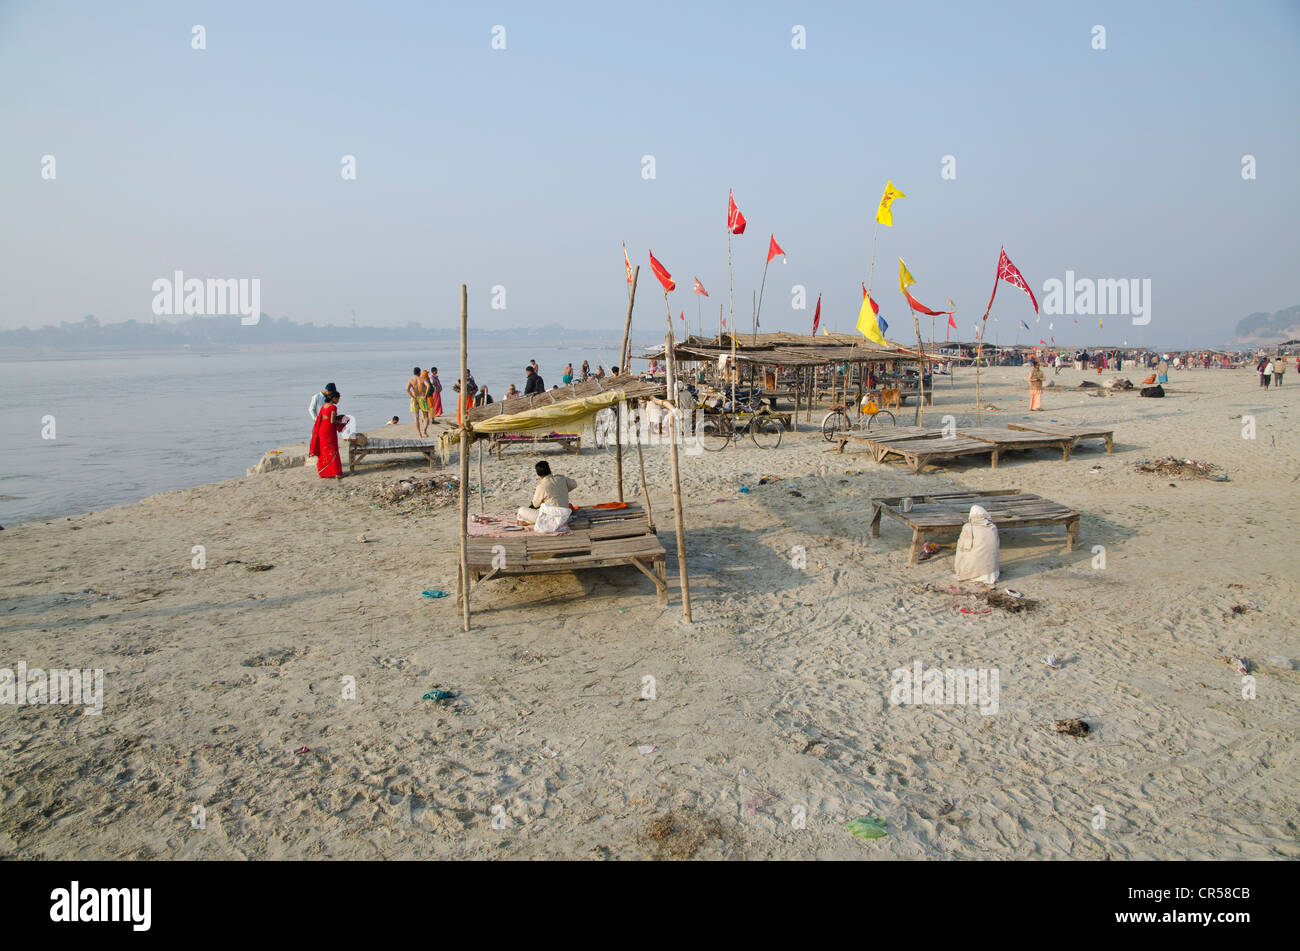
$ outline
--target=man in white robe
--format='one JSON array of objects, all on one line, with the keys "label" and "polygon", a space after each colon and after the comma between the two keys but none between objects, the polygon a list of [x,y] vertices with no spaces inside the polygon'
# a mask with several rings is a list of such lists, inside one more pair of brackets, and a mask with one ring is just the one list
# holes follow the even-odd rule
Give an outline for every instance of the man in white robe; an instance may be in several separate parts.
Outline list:
[{"label": "man in white robe", "polygon": [[1000,543],[997,529],[983,506],[973,505],[970,510],[968,521],[962,528],[955,555],[955,572],[958,581],[974,581],[991,585],[996,583],[999,577]]}]

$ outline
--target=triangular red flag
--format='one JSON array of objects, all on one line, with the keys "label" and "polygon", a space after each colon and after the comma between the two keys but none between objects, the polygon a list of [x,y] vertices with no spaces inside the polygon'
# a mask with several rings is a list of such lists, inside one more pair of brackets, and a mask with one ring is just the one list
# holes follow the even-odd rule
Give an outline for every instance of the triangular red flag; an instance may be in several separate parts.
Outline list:
[{"label": "triangular red flag", "polygon": [[819,292],[819,295],[816,306],[812,328],[812,333],[814,336],[817,332],[820,320],[821,300],[821,295]]},{"label": "triangular red flag", "polygon": [[649,258],[653,272],[663,286],[665,294],[675,289],[675,283],[670,274],[662,264],[656,259],[651,251],[649,254]]},{"label": "triangular red flag", "polygon": [[922,314],[930,316],[951,315],[951,312],[935,311],[928,308],[915,299],[905,287],[903,291],[911,309],[912,309]]},{"label": "triangular red flag", "polygon": [[625,261],[626,278],[629,285],[633,284],[633,272],[624,241],[623,246],[623,250]]},{"label": "triangular red flag", "polygon": [[774,257],[779,255],[785,257],[785,253],[780,247],[776,241],[774,235],[772,235],[770,241],[767,263],[769,263]]},{"label": "triangular red flag", "polygon": [[746,226],[746,219],[739,211],[734,201],[731,191],[729,189],[727,228],[730,232],[737,235],[743,234]]},{"label": "triangular red flag", "polygon": [[693,293],[697,295],[708,297],[709,295],[697,277],[694,280],[694,284]]},{"label": "triangular red flag", "polygon": [[679,314],[679,318],[685,323],[684,310]]}]

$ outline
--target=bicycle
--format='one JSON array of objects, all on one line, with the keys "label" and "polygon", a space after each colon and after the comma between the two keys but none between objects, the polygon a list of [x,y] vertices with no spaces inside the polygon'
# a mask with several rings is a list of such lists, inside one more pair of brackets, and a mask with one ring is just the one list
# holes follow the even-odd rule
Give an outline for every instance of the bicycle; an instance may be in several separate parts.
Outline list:
[{"label": "bicycle", "polygon": [[856,421],[851,416],[852,404],[834,406],[823,419],[821,426],[823,438],[829,442],[834,441],[837,434],[850,432],[856,429],[863,429],[867,431],[878,431],[896,425],[896,418],[893,412],[879,407],[873,398],[868,397],[859,412]]},{"label": "bicycle", "polygon": [[698,427],[698,436],[704,448],[710,451],[719,451],[748,434],[756,446],[763,449],[773,449],[779,447],[784,430],[782,423],[760,401],[746,404],[742,403],[739,410],[706,411]]}]

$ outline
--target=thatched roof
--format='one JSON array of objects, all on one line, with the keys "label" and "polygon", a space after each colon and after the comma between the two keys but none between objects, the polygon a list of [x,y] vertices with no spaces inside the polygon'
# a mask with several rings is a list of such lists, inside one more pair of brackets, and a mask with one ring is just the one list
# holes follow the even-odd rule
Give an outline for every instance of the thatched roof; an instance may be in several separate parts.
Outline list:
[{"label": "thatched roof", "polygon": [[[839,363],[859,363],[917,359],[918,352],[891,341],[888,348],[879,348],[867,342],[861,334],[825,334],[817,335],[778,332],[755,334],[737,333],[734,340],[735,361],[741,364],[795,366],[821,366]],[[715,361],[722,355],[730,356],[733,351],[732,334],[725,333],[713,338],[691,336],[674,344],[674,355],[678,360],[695,361],[706,360]],[[666,349],[661,346],[648,351],[639,359],[664,359]]]},{"label": "thatched roof", "polygon": [[518,413],[615,390],[623,390],[627,399],[663,395],[665,389],[664,384],[639,380],[630,374],[623,373],[557,387],[539,394],[500,400],[486,406],[472,407],[469,411],[469,418],[471,422]]}]

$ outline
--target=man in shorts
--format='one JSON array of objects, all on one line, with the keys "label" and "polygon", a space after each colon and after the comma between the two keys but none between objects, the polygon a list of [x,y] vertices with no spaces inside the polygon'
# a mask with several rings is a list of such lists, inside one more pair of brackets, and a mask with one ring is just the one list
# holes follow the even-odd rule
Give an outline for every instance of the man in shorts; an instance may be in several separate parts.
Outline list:
[{"label": "man in shorts", "polygon": [[426,437],[429,411],[428,398],[430,387],[429,381],[422,376],[421,370],[418,366],[413,369],[413,375],[408,381],[406,390],[410,398],[410,407],[419,437]]}]

